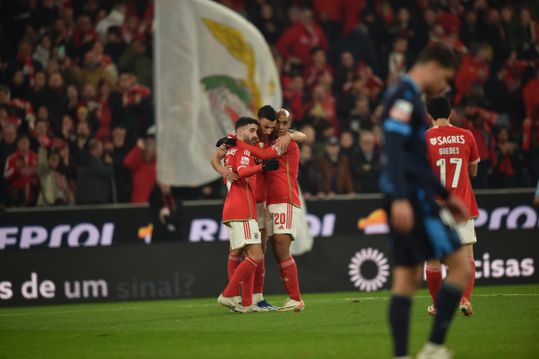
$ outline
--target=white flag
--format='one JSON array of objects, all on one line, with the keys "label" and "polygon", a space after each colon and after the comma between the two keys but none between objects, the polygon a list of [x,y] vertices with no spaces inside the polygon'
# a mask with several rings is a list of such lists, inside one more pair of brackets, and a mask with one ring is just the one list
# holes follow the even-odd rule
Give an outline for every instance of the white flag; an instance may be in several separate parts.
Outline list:
[{"label": "white flag", "polygon": [[157,148],[157,175],[159,180],[174,186],[198,186],[216,179],[220,176],[209,166],[209,159],[215,148],[215,141],[233,128],[234,121],[240,116],[253,116],[261,105],[271,105],[278,108],[281,104],[282,96],[278,73],[269,48],[262,35],[252,24],[236,13],[219,4],[206,0],[179,1],[175,0],[155,0],[155,69]]},{"label": "white flag", "polygon": [[298,256],[310,251],[314,244],[314,240],[309,228],[307,220],[307,213],[306,204],[301,189],[299,193],[301,202],[301,208],[300,217],[297,223],[297,228],[296,239],[292,243],[290,250],[292,255]]}]

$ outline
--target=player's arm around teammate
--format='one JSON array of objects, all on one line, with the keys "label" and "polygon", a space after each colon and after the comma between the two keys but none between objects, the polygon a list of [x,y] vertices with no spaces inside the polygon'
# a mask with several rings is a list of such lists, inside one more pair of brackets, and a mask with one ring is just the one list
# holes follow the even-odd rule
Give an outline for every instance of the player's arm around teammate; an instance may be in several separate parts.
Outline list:
[{"label": "player's arm around teammate", "polygon": [[229,169],[222,165],[222,161],[226,154],[226,150],[221,148],[217,148],[213,153],[210,162],[215,171],[221,175],[225,181],[230,181],[232,182],[238,179],[238,175]]}]

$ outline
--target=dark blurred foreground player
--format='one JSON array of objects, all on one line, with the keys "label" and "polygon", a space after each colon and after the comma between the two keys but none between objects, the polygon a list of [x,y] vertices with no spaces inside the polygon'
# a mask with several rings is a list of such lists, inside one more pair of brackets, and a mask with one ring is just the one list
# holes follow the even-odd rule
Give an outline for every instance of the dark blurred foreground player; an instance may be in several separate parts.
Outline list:
[{"label": "dark blurred foreground player", "polygon": [[[258,226],[254,192],[256,185],[256,179],[255,174],[278,169],[278,162],[274,159],[255,164],[250,151],[233,146],[227,152],[224,164],[239,176],[236,181],[227,183],[229,190],[224,204],[222,221],[226,226],[229,238],[231,251],[238,251],[245,259],[238,265],[223,292],[218,298],[218,302],[236,312],[242,313],[256,311],[265,311],[269,309],[259,307],[253,303],[253,293],[254,275],[264,256],[261,244],[261,236]],[[248,143],[254,144],[258,142],[257,130],[259,121],[248,117],[241,117],[236,122],[235,126],[237,138]],[[242,293],[241,304],[234,298],[237,294],[237,288],[241,288]]]},{"label": "dark blurred foreground player", "polygon": [[[463,315],[468,317],[473,314],[470,299],[475,282],[475,262],[473,254],[473,244],[477,242],[473,219],[479,216],[478,208],[471,184],[471,178],[476,176],[480,158],[474,136],[469,130],[450,125],[451,105],[445,97],[440,96],[430,99],[427,103],[427,108],[433,127],[427,131],[426,136],[430,162],[435,173],[447,190],[462,200],[467,208],[470,216],[456,227],[471,270],[471,275],[460,302],[460,310]],[[426,271],[427,286],[434,303],[428,307],[428,314],[436,315],[435,301],[442,282],[441,262],[435,258],[427,262]]]},{"label": "dark blurred foreground player", "polygon": [[[450,354],[443,345],[453,316],[470,276],[470,271],[465,253],[462,249],[453,218],[460,222],[468,216],[463,203],[447,191],[435,176],[428,161],[425,132],[428,127],[427,117],[421,95],[423,91],[432,96],[445,90],[457,67],[456,60],[451,50],[438,43],[423,50],[408,74],[403,76],[396,85],[388,89],[384,96],[383,107],[384,154],[387,162],[380,180],[380,187],[386,196],[386,209],[389,220],[394,267],[392,273],[393,280],[388,314],[393,340],[395,357],[407,357],[410,319],[411,298],[421,283],[424,262],[430,258],[443,259],[452,269],[440,289],[436,302],[437,312],[429,339],[419,354],[417,358],[450,358]],[[441,209],[435,201],[440,197],[445,203],[446,209]]]}]

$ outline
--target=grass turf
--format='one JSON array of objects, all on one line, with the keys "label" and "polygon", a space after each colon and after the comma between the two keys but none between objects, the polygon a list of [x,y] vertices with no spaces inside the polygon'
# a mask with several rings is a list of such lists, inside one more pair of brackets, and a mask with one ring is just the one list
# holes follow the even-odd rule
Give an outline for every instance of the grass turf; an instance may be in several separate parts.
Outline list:
[{"label": "grass turf", "polygon": [[[0,309],[0,358],[136,358],[140,357],[157,358],[177,357],[188,358],[324,358],[328,357],[349,358],[391,358],[391,345],[386,319],[388,291],[373,293],[355,292],[305,295],[306,309],[302,312],[234,314],[216,304],[215,299],[179,300],[14,308]],[[457,358],[539,358],[539,285],[476,287],[473,298],[474,316],[470,318],[457,317],[450,331],[447,344]],[[430,299],[423,289],[414,300],[410,348],[416,354],[427,337],[432,319],[425,312]],[[285,296],[268,296],[271,303],[280,303]]]}]

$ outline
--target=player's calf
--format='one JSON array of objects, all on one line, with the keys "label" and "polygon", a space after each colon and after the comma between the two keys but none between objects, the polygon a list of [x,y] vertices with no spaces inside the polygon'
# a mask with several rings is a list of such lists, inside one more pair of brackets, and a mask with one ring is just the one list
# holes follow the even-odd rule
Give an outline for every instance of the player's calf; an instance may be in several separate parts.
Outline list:
[{"label": "player's calf", "polygon": [[440,289],[442,281],[442,274],[441,263],[436,260],[429,260],[426,266],[425,271],[427,286],[430,295],[432,299],[433,305],[436,301],[436,297]]},{"label": "player's calf", "polygon": [[472,273],[467,255],[466,254],[464,247],[462,247],[445,259],[445,263],[447,264],[450,269],[446,278],[444,282],[459,288],[463,291],[469,283]]}]

